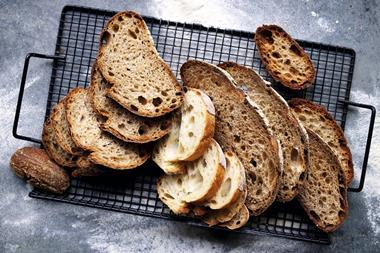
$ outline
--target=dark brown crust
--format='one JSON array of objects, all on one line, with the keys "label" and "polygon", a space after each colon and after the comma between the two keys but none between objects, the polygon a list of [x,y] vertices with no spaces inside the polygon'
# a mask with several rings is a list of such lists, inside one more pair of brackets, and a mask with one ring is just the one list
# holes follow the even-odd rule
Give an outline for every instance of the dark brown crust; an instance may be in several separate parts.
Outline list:
[{"label": "dark brown crust", "polygon": [[294,98],[288,102],[290,107],[296,112],[297,108],[307,107],[316,112],[322,115],[329,120],[326,124],[330,126],[338,136],[338,140],[341,145],[341,149],[343,149],[344,156],[348,160],[347,164],[343,164],[344,171],[346,179],[346,184],[349,185],[352,181],[354,176],[354,172],[352,156],[351,152],[348,146],[348,142],[341,127],[337,123],[330,113],[322,106],[307,100],[298,98]]},{"label": "dark brown crust", "polygon": [[[175,88],[177,91],[182,93],[182,95],[176,98],[178,99],[177,105],[170,108],[163,108],[159,113],[140,110],[136,111],[131,108],[131,105],[126,103],[112,92],[112,87],[108,94],[111,97],[121,105],[128,110],[140,116],[149,117],[156,117],[161,116],[173,111],[181,106],[184,98],[182,88],[168,65],[157,53],[157,57],[158,57],[165,67],[165,72],[169,75],[172,80],[172,82],[176,84]],[[113,16],[107,23],[100,35],[99,46],[99,51],[96,59],[99,69],[102,73],[105,80],[113,86],[116,83],[112,81],[108,75],[104,75],[102,69],[106,69],[105,68],[99,59],[99,58],[103,56],[104,52],[104,48],[101,41],[104,33],[111,27],[112,22],[120,16],[124,16],[137,18],[137,19],[141,20],[141,24],[137,24],[141,27],[139,28],[146,29],[148,32],[149,30],[143,18],[137,13],[130,11],[126,12],[120,12]]]},{"label": "dark brown crust", "polygon": [[[285,86],[291,89],[298,90],[304,89],[310,87],[313,83],[315,79],[316,73],[314,66],[310,58],[299,44],[285,31],[280,27],[276,25],[263,25],[258,27],[255,33],[254,39],[258,49],[260,57],[265,65],[267,70],[273,78],[281,83]],[[263,57],[267,52],[272,50],[266,48],[264,44],[265,40],[262,35],[263,30],[276,31],[291,41],[292,45],[296,47],[301,54],[300,58],[301,57],[305,59],[312,70],[312,74],[306,77],[305,81],[301,85],[293,84],[287,80],[280,74],[275,73],[270,64],[271,58]]]},{"label": "dark brown crust", "polygon": [[[301,194],[297,197],[301,205],[309,217],[318,228],[327,233],[332,232],[339,228],[341,226],[348,215],[348,207],[347,192],[347,188],[345,176],[344,172],[341,166],[339,166],[340,170],[339,171],[339,184],[344,185],[345,189],[342,195],[344,202],[344,217],[340,216],[339,222],[334,226],[328,226],[326,227],[315,219],[313,215],[312,216],[310,211],[302,200]],[[315,133],[307,128],[307,132],[309,136],[310,142],[314,140],[314,141],[318,143],[319,148],[321,148],[325,150],[324,154],[330,159],[334,161],[334,163],[340,165],[338,158],[328,145]]]}]

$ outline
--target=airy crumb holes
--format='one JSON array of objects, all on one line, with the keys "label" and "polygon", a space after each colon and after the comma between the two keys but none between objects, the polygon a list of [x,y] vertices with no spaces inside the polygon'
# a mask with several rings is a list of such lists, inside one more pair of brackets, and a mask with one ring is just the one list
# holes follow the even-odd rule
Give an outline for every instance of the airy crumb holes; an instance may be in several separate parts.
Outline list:
[{"label": "airy crumb holes", "polygon": [[145,97],[141,96],[138,97],[138,102],[143,105],[146,105],[147,103],[147,101]]}]

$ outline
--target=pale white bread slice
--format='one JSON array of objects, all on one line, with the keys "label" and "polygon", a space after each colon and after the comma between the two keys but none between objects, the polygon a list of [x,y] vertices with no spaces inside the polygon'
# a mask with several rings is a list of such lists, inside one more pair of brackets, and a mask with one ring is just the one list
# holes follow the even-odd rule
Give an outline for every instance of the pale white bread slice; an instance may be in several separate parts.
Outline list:
[{"label": "pale white bread slice", "polygon": [[103,76],[112,86],[107,94],[124,107],[135,114],[147,117],[155,117],[163,115],[180,107],[183,101],[183,91],[169,67],[158,54],[149,30],[141,16],[133,12],[130,11],[118,13],[109,20],[101,35],[101,40],[97,60],[98,66]]},{"label": "pale white bread slice", "polygon": [[319,135],[330,147],[335,153],[342,164],[346,179],[347,185],[348,185],[352,182],[354,175],[353,163],[352,156],[347,140],[341,127],[337,123],[330,113],[322,106],[314,103],[308,100],[295,98],[289,101],[289,105],[292,107],[293,111],[298,118],[305,127],[310,129]]},{"label": "pale white bread slice", "polygon": [[198,89],[189,88],[186,92],[184,102],[181,108],[181,121],[179,135],[179,142],[177,158],[178,160],[187,161],[193,161],[199,158],[209,146],[214,134],[215,126],[215,109],[211,100],[205,93]]},{"label": "pale white bread slice", "polygon": [[217,66],[224,69],[233,77],[236,82],[238,87],[242,89],[256,104],[263,112],[267,119],[270,127],[277,138],[280,142],[282,148],[284,161],[284,168],[281,181],[281,185],[276,199],[283,202],[292,200],[298,193],[305,180],[306,176],[308,157],[307,151],[308,145],[308,138],[305,130],[298,120],[293,114],[287,103],[275,90],[271,88],[270,83],[264,81],[260,75],[256,73],[253,69],[242,66],[232,62],[227,62]]},{"label": "pale white bread slice", "polygon": [[219,189],[213,197],[209,201],[205,203],[205,206],[209,207],[212,209],[221,209],[225,208],[229,206],[237,200],[242,194],[246,185],[246,180],[244,167],[237,156],[231,151],[224,152],[226,160],[226,166],[223,180],[221,185]]},{"label": "pale white bread slice", "polygon": [[308,172],[308,178],[304,186],[301,190],[297,198],[310,218],[316,225],[317,227],[326,232],[331,232],[337,229],[344,221],[348,213],[347,190],[343,169],[337,157],[329,146],[315,133],[311,130],[307,129],[310,142],[309,148],[310,156],[310,166]]},{"label": "pale white bread slice", "polygon": [[76,161],[78,158],[78,156],[73,155],[69,153],[62,149],[60,145],[58,144],[56,134],[53,127],[52,128],[51,120],[52,119],[48,118],[45,123],[43,129],[42,136],[42,140],[43,146],[47,153],[49,157],[55,161],[58,164],[65,167],[76,167]]},{"label": "pale white bread slice", "polygon": [[104,119],[94,111],[89,100],[89,98],[87,90],[83,88],[76,88],[68,93],[65,105],[66,112],[66,116],[73,139],[77,146],[90,152],[89,158],[93,163],[102,165],[114,169],[130,169],[135,168],[144,163],[149,157],[149,155],[145,147],[135,144],[122,142],[122,141],[105,132],[100,129],[100,124],[103,123]]},{"label": "pale white bread slice", "polygon": [[225,167],[225,158],[222,150],[216,141],[212,140],[211,144],[202,157],[195,161],[185,163],[186,167],[186,173],[179,175],[164,175],[158,180],[157,189],[159,197],[174,213],[186,213],[190,211],[189,204],[201,205],[215,195],[219,188],[223,179]]},{"label": "pale white bread slice", "polygon": [[88,91],[91,103],[95,111],[99,114],[106,117],[107,119],[101,126],[102,129],[127,142],[138,143],[145,143],[157,140],[166,135],[170,131],[172,118],[171,114],[156,118],[147,118],[138,116],[130,112],[111,99],[106,96],[108,90],[111,86],[103,78],[95,62],[92,69],[91,84]]},{"label": "pale white bread slice", "polygon": [[66,119],[65,106],[65,98],[64,98],[53,108],[51,113],[50,116],[51,120],[51,124],[54,130],[56,138],[57,138],[57,142],[62,149],[66,152],[73,155],[81,155],[83,154],[83,150],[78,147],[77,146],[74,142],[71,136],[70,130]]},{"label": "pale white bread slice", "polygon": [[152,160],[167,174],[181,174],[185,173],[186,169],[184,163],[175,161],[177,157],[179,139],[180,123],[180,115],[176,114],[174,117],[171,130],[169,134],[161,139],[156,143],[152,153]]},{"label": "pale white bread slice", "polygon": [[231,76],[224,70],[216,66],[200,61],[190,60],[181,66],[181,76],[184,83],[187,87],[202,89],[212,100],[216,110],[216,125],[214,138],[220,143],[223,148],[232,150],[238,156],[246,171],[248,190],[248,195],[246,201],[246,205],[254,215],[258,215],[265,211],[272,203],[275,199],[279,188],[282,166],[282,153],[281,148],[277,140],[273,135],[263,114],[244,93],[244,92],[236,88],[235,83]]},{"label": "pale white bread slice", "polygon": [[230,221],[223,223],[222,223],[218,225],[222,227],[226,227],[229,229],[234,230],[243,227],[248,221],[250,216],[249,215],[249,211],[245,204],[243,205],[241,209],[239,211]]}]

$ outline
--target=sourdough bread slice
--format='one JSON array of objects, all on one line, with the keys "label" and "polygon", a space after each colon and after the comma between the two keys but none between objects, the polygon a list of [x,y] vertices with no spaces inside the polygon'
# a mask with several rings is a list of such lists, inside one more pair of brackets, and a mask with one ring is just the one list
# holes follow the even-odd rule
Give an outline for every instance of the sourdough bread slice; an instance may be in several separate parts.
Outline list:
[{"label": "sourdough bread slice", "polygon": [[49,157],[55,161],[58,164],[65,167],[76,167],[76,161],[78,157],[71,154],[62,149],[60,145],[58,144],[56,134],[53,127],[52,128],[51,120],[52,119],[48,118],[44,125],[42,135],[42,140],[43,146],[47,153]]},{"label": "sourdough bread slice", "polygon": [[275,80],[280,82],[287,87],[296,90],[304,89],[312,85],[314,81],[316,73],[315,69],[311,60],[302,47],[285,31],[281,27],[274,25],[264,25],[256,29],[255,40],[261,59],[264,63],[267,70]]},{"label": "sourdough bread slice", "polygon": [[191,88],[186,91],[185,96],[184,103],[181,108],[181,121],[179,135],[179,143],[177,157],[178,160],[187,161],[193,161],[199,158],[209,146],[213,137],[215,128],[215,109],[209,97],[205,93],[198,89],[191,89]]},{"label": "sourdough bread slice", "polygon": [[183,99],[183,93],[181,87],[169,67],[158,54],[149,30],[141,16],[136,13],[130,12],[121,12],[112,17],[108,22],[101,35],[101,40],[97,60],[98,66],[106,81],[112,85],[107,94],[124,107],[135,114],[147,117],[155,117],[160,116],[172,111],[181,106]]},{"label": "sourdough bread slice", "polygon": [[89,91],[90,100],[95,111],[99,114],[106,117],[108,119],[100,126],[103,130],[108,132],[122,140],[134,143],[145,143],[157,140],[164,136],[169,132],[171,127],[172,115],[167,115],[157,118],[146,118],[135,115],[124,108],[110,98],[106,97],[107,91],[111,87],[103,78],[95,63],[92,68],[91,83]]},{"label": "sourdough bread slice", "polygon": [[201,61],[190,60],[181,66],[181,74],[184,84],[188,87],[202,89],[210,97],[214,104],[216,111],[216,125],[214,138],[219,142],[224,149],[230,149],[238,156],[246,171],[248,190],[248,195],[246,201],[246,205],[254,215],[258,215],[265,211],[274,201],[278,191],[282,167],[282,154],[281,147],[269,128],[264,115],[252,101],[245,96],[244,92],[236,88],[235,83],[231,76],[225,71],[218,67]]},{"label": "sourdough bread slice", "polygon": [[144,163],[149,157],[149,155],[143,146],[123,142],[100,129],[100,124],[104,122],[104,119],[95,112],[92,107],[89,98],[87,89],[82,88],[76,88],[69,92],[65,105],[66,116],[73,139],[77,146],[90,152],[89,160],[96,164],[99,164],[114,169],[130,169],[135,168]]},{"label": "sourdough bread slice", "polygon": [[78,147],[77,147],[72,138],[66,118],[65,107],[65,98],[64,98],[52,109],[51,116],[50,115],[51,121],[51,126],[53,127],[54,131],[56,134],[57,142],[62,149],[66,152],[73,155],[81,155],[83,154],[83,150],[82,150]]},{"label": "sourdough bread slice", "polygon": [[249,211],[245,204],[243,205],[241,209],[239,211],[230,221],[223,223],[222,223],[218,225],[222,227],[226,227],[229,229],[234,230],[242,227],[248,222],[249,218]]},{"label": "sourdough bread slice", "polygon": [[88,156],[80,156],[76,163],[77,165],[77,167],[71,172],[71,176],[75,178],[82,177],[96,177],[105,174],[100,168],[100,166],[95,164],[90,161]]},{"label": "sourdough bread slice", "polygon": [[308,172],[308,178],[304,186],[301,190],[297,198],[307,213],[311,220],[315,223],[317,227],[326,232],[331,232],[337,229],[343,222],[347,216],[348,212],[347,191],[343,169],[338,159],[330,147],[315,133],[311,130],[307,129],[310,142],[310,166]]},{"label": "sourdough bread slice", "polygon": [[352,156],[350,149],[349,149],[347,140],[342,129],[335,120],[324,107],[303,99],[293,99],[288,103],[293,109],[294,113],[306,128],[308,128],[318,134],[329,146],[335,153],[340,161],[342,165],[345,175],[347,186],[352,182],[354,175]]},{"label": "sourdough bread slice", "polygon": [[232,62],[228,62],[218,65],[228,72],[234,79],[238,87],[242,89],[256,104],[263,112],[268,120],[269,125],[275,135],[280,142],[282,149],[284,161],[284,169],[281,180],[281,185],[276,199],[283,202],[292,200],[298,193],[299,189],[304,184],[307,168],[308,156],[307,152],[308,144],[308,138],[305,130],[298,120],[293,114],[287,103],[275,90],[271,88],[270,84],[262,79],[254,70],[237,64]]}]

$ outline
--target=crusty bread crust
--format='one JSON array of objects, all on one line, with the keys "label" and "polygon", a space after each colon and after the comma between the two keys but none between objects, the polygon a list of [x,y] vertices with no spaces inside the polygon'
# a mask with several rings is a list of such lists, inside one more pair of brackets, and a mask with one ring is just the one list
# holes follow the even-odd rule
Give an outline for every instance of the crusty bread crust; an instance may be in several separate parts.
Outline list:
[{"label": "crusty bread crust", "polygon": [[260,57],[264,63],[267,70],[275,80],[280,82],[287,87],[296,90],[304,89],[312,85],[315,79],[316,72],[310,57],[305,52],[303,48],[285,31],[280,27],[276,25],[264,25],[257,28],[254,39],[258,49]]},{"label": "crusty bread crust", "polygon": [[[354,172],[352,156],[351,152],[348,145],[348,142],[341,127],[337,123],[330,113],[322,106],[316,104],[310,101],[303,99],[295,98],[291,100],[290,99],[289,104],[295,114],[305,127],[310,129],[314,132],[318,134],[332,149],[336,154],[342,165],[345,175],[347,186],[352,182],[354,176]],[[322,125],[326,128],[321,130],[320,126],[313,125],[316,124],[308,121],[304,114],[304,109],[309,111],[312,113],[306,114],[312,117],[316,117],[317,123]],[[326,131],[329,131],[329,137],[325,135]]]}]

